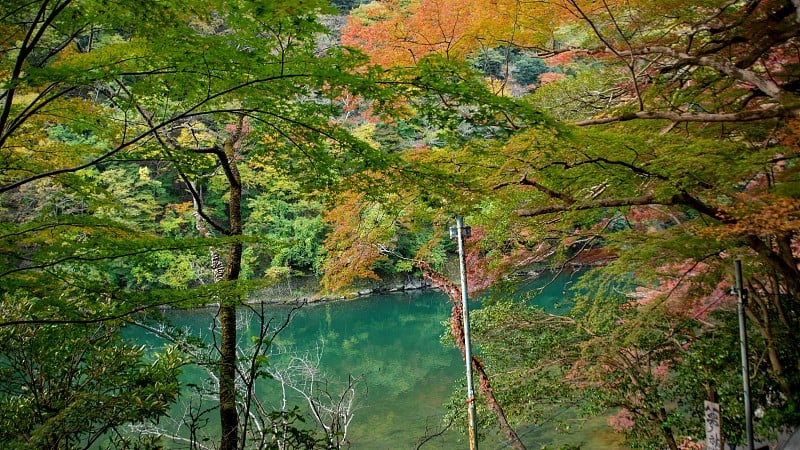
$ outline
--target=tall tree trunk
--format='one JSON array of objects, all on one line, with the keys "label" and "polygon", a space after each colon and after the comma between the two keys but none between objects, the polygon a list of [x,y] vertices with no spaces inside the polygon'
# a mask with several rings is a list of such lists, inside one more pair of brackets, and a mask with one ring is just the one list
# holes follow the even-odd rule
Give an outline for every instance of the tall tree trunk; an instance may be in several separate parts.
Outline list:
[{"label": "tall tree trunk", "polygon": [[225,450],[238,450],[238,414],[236,404],[236,392],[235,388],[236,374],[236,306],[231,304],[223,305],[221,303],[219,316],[221,337],[219,371],[219,399],[221,435],[220,449]]},{"label": "tall tree trunk", "polygon": [[[236,309],[240,301],[240,298],[225,298],[219,297],[220,340],[219,355],[219,408],[221,437],[220,450],[238,450],[240,442],[239,437],[239,419],[236,400],[237,332],[237,322]],[[226,234],[235,238],[242,235],[241,199],[242,193],[241,179],[234,158],[234,143],[240,133],[241,124],[234,137],[225,141],[223,150],[212,151],[217,157],[225,173],[230,190],[229,195],[228,215],[229,227]],[[210,255],[214,282],[238,280],[241,271],[242,243],[238,240],[229,245],[227,267],[224,266],[216,249],[211,248]],[[196,186],[192,184],[196,226],[201,235],[209,238],[213,237],[201,214],[202,206],[199,191]],[[244,436],[241,441],[242,447],[244,443]]]},{"label": "tall tree trunk", "polygon": [[[236,373],[237,355],[236,351],[237,343],[237,328],[236,308],[239,303],[238,298],[220,300],[220,320],[221,332],[219,390],[221,435],[221,450],[237,450],[238,444],[239,419],[236,402]],[[224,153],[218,155],[227,177],[230,189],[228,211],[230,228],[228,233],[234,238],[242,236],[241,198],[242,192],[241,179],[234,158],[234,139],[228,139],[224,145]],[[235,241],[229,248],[229,257],[225,280],[230,281],[238,280],[240,275],[242,252],[242,241]]]}]

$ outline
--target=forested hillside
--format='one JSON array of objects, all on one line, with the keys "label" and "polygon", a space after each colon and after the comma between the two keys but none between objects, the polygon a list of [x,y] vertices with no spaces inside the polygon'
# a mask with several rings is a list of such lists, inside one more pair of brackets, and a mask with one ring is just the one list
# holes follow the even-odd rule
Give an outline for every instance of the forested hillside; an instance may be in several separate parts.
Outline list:
[{"label": "forested hillside", "polygon": [[[679,449],[703,438],[703,400],[722,404],[724,440],[745,442],[736,302],[732,289],[734,260],[743,261],[751,348],[749,363],[758,437],[765,440],[800,423],[800,322],[800,173],[800,7],[795,0],[539,2],[427,0],[327,1],[188,1],[12,0],[0,4],[0,444],[3,448],[157,448],[171,431],[157,428],[182,392],[178,376],[190,364],[207,369],[216,408],[192,419],[216,422],[212,448],[332,448],[347,445],[339,425],[304,427],[299,412],[261,410],[253,386],[269,380],[266,350],[272,341],[266,325],[243,351],[236,312],[255,290],[296,275],[317,275],[328,292],[341,291],[360,279],[423,273],[456,299],[460,289],[440,274],[455,250],[446,230],[458,214],[472,226],[468,263],[471,290],[493,288],[473,320],[481,355],[474,362],[486,395],[480,404],[481,427],[500,425],[513,446],[522,447],[513,429],[538,422],[568,404],[581,414],[606,416],[632,447]],[[560,271],[584,268],[558,316],[502,289],[507,275],[532,264]],[[218,305],[217,338],[209,349],[160,325],[159,309]],[[156,356],[122,338],[123,330],[136,323],[175,343]],[[451,323],[456,345],[463,330]]]}]

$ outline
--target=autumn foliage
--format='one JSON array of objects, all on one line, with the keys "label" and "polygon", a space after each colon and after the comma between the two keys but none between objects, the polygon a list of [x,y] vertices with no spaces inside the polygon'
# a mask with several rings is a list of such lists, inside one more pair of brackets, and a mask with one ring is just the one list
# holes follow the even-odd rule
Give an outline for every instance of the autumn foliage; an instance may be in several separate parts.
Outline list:
[{"label": "autumn foliage", "polygon": [[[412,64],[429,54],[437,54],[450,58],[462,58],[477,49],[499,46],[506,42],[515,42],[520,39],[530,42],[546,41],[547,32],[529,27],[525,28],[519,27],[522,23],[529,22],[532,17],[523,15],[528,8],[517,2],[502,0],[487,1],[483,0],[456,1],[448,0],[415,0],[409,3],[398,0],[369,2],[352,12],[342,36],[342,43],[361,49],[371,56],[373,62],[387,66]],[[536,16],[536,23],[544,23],[551,14]]]},{"label": "autumn foliage", "polygon": [[[345,41],[369,54],[378,65],[411,65],[430,53],[452,59],[472,58],[491,49],[536,54],[555,70],[539,76],[525,100],[577,127],[548,128],[524,123],[503,139],[472,134],[470,144],[448,148],[431,158],[463,177],[467,201],[454,206],[469,210],[479,244],[471,244],[468,263],[472,288],[488,287],[518,263],[546,260],[556,268],[580,263],[598,268],[586,274],[570,317],[556,319],[520,306],[487,307],[485,314],[495,314],[483,334],[484,346],[502,354],[510,348],[534,361],[530,365],[499,354],[488,356],[488,364],[509,371],[495,387],[509,397],[523,417],[535,408],[525,400],[530,392],[556,392],[544,389],[548,373],[560,373],[599,397],[598,403],[622,411],[615,425],[633,441],[674,449],[695,445],[686,435],[695,426],[692,403],[720,396],[731,414],[739,414],[731,381],[737,367],[713,357],[715,345],[736,358],[734,341],[730,337],[735,298],[731,292],[733,260],[743,260],[750,301],[746,314],[763,356],[748,363],[759,370],[760,404],[773,415],[761,423],[797,424],[798,387],[797,312],[800,308],[800,182],[798,178],[800,97],[800,7],[791,0],[722,1],[605,1],[563,0],[541,3],[423,1],[372,2],[355,11],[343,33]],[[574,344],[558,352],[537,342],[553,336]],[[500,92],[508,74],[494,74],[485,81]],[[740,443],[742,430],[732,427],[726,439]]]}]

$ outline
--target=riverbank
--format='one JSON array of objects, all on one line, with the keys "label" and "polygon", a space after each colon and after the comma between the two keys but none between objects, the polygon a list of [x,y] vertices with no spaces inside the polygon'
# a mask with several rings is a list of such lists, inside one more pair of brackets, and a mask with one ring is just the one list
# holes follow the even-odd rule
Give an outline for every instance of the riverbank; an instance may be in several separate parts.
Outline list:
[{"label": "riverbank", "polygon": [[431,282],[420,275],[416,276],[412,275],[396,276],[390,279],[376,280],[361,280],[345,292],[329,295],[321,294],[322,290],[319,277],[311,275],[299,277],[291,277],[281,282],[266,288],[255,291],[251,297],[262,301],[266,300],[275,303],[287,303],[304,302],[313,303],[345,300],[363,297],[400,292],[406,292],[435,289]]},{"label": "riverbank", "polygon": [[[257,290],[250,296],[258,301],[267,301],[273,303],[292,303],[303,302],[312,303],[347,300],[376,295],[381,295],[402,292],[409,292],[438,289],[431,281],[420,274],[399,274],[378,280],[370,279],[361,279],[344,292],[333,294],[321,294],[322,290],[320,278],[314,275],[296,276],[288,278],[267,288]],[[538,264],[525,268],[521,268],[507,277],[518,282],[535,280],[548,271],[543,265]],[[444,272],[448,278],[457,281],[459,277],[458,268],[456,264]],[[576,267],[571,267],[569,271],[575,271]]]}]

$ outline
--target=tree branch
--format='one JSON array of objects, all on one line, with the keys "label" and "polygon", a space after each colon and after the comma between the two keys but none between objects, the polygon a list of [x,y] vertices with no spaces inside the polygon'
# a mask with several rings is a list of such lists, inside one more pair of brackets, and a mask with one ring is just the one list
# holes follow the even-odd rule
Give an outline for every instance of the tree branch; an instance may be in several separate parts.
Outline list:
[{"label": "tree branch", "polygon": [[675,204],[671,199],[667,201],[660,201],[652,194],[647,194],[639,197],[620,199],[603,199],[592,203],[551,205],[530,209],[520,209],[515,213],[520,217],[533,217],[560,212],[589,210],[599,208],[632,206],[656,204],[667,205],[673,205]]},{"label": "tree branch", "polygon": [[734,64],[727,61],[722,61],[706,56],[696,56],[677,51],[669,47],[663,46],[650,46],[620,53],[621,55],[640,56],[659,54],[668,56],[677,60],[680,65],[694,65],[708,67],[733,78],[740,81],[752,84],[769,97],[780,100],[780,96],[787,94],[778,84],[771,80],[764,78],[749,70],[741,69]]},{"label": "tree branch", "polygon": [[743,111],[736,113],[680,113],[664,111],[642,111],[615,116],[592,119],[573,123],[578,126],[585,126],[637,120],[669,120],[675,123],[692,122],[703,123],[746,122],[759,121],[778,118],[793,118],[800,117],[800,105],[786,108],[777,106],[773,108]]}]

